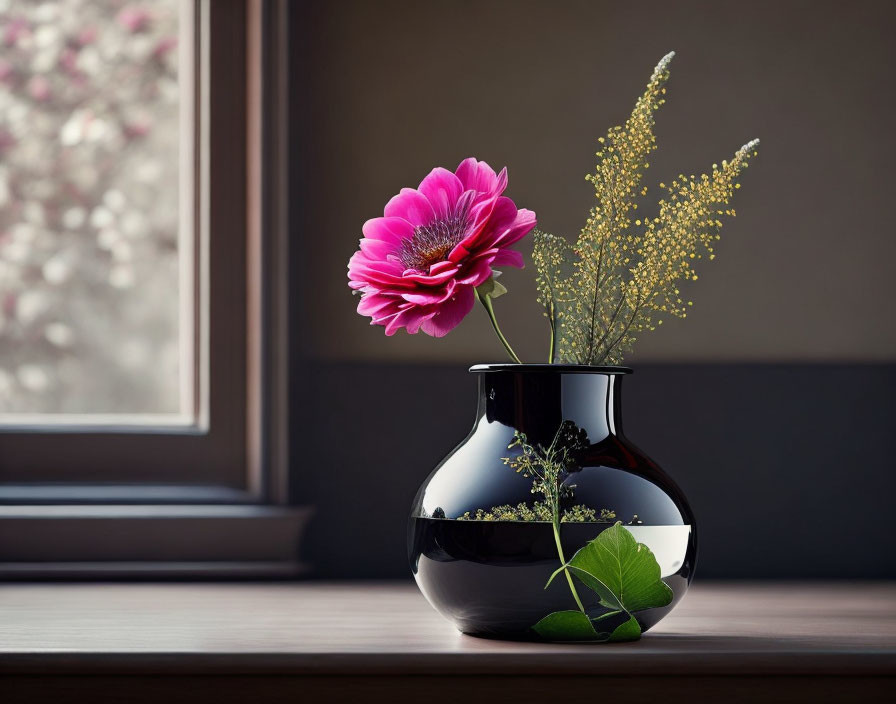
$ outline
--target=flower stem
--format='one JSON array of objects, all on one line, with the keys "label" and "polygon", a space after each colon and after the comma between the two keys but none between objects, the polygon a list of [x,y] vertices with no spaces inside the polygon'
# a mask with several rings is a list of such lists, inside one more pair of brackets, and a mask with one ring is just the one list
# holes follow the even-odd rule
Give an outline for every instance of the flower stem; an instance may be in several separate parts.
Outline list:
[{"label": "flower stem", "polygon": [[550,326],[551,330],[549,350],[548,361],[549,364],[553,364],[555,359],[556,330],[555,326],[555,322],[552,316],[550,319]]},{"label": "flower stem", "polygon": [[513,361],[520,364],[522,363],[519,357],[518,357],[501,331],[497,321],[490,296],[480,294],[477,288],[476,293],[477,298],[481,302],[487,313],[492,324],[494,330],[500,341]]},{"label": "flower stem", "polygon": [[[558,498],[552,497],[553,518],[552,524],[555,541],[561,565],[565,566],[566,562],[561,543],[559,528],[559,519]],[[580,612],[585,613],[584,607],[577,592],[573,579],[568,569],[564,569],[564,573],[568,582],[571,592]]]}]

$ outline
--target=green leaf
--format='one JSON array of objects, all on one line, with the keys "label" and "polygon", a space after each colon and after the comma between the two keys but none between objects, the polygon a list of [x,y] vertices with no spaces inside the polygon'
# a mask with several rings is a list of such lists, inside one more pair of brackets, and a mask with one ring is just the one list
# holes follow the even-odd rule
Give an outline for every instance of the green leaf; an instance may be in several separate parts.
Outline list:
[{"label": "green leaf", "polygon": [[589,618],[583,612],[570,610],[551,613],[543,618],[533,626],[533,630],[540,636],[546,640],[557,641],[590,641],[606,639],[606,634],[598,634],[593,627]]},{"label": "green leaf", "polygon": [[596,617],[591,618],[592,624],[595,624],[602,620],[616,616],[623,612],[618,610],[614,610],[602,614]]},{"label": "green leaf", "polygon": [[622,642],[639,640],[641,635],[641,630],[640,626],[634,617],[630,617],[627,621],[615,628],[609,637],[609,642]]},{"label": "green leaf", "polygon": [[609,586],[589,572],[570,563],[567,566],[570,572],[580,579],[587,586],[596,592],[600,597],[600,603],[604,606],[619,611],[627,611],[616,595]]},{"label": "green leaf", "polygon": [[673,592],[661,579],[660,567],[652,553],[646,545],[637,542],[629,531],[618,522],[605,530],[576,553],[568,563],[570,570],[584,583],[599,594],[602,606],[614,609],[622,609],[629,613],[668,605],[673,599]]},{"label": "green leaf", "polygon": [[494,299],[499,297],[507,293],[507,289],[502,284],[498,282],[494,274],[476,288],[476,290],[480,297],[486,297]]},{"label": "green leaf", "polygon": [[611,612],[595,619],[591,619],[580,611],[569,610],[552,613],[540,620],[533,628],[540,637],[548,641],[609,642],[621,642],[638,640],[641,635],[641,629],[635,618],[631,617],[625,622],[614,629],[612,633],[600,632],[595,629],[594,623],[607,617],[616,615],[620,612]]}]

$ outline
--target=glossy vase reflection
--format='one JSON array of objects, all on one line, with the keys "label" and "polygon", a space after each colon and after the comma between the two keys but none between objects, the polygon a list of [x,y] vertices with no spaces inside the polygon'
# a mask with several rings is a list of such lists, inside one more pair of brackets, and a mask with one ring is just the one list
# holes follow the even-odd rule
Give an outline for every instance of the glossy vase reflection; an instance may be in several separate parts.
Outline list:
[{"label": "glossy vase reflection", "polygon": [[[652,551],[675,598],[670,605],[634,614],[645,631],[657,622],[682,598],[693,576],[696,556],[696,526],[687,500],[671,478],[631,442],[622,433],[621,384],[629,368],[551,365],[477,365],[470,370],[479,377],[479,399],[473,431],[446,457],[421,486],[412,507],[408,540],[410,565],[420,589],[433,606],[463,632],[475,635],[508,638],[532,638],[531,627],[550,612],[576,608],[567,586],[558,578],[545,590],[547,579],[560,565],[550,521],[456,520],[479,509],[533,502],[532,483],[504,464],[516,430],[526,434],[531,445],[549,446],[562,421],[570,421],[587,434],[586,447],[576,456],[576,466],[564,483],[573,487],[560,506],[582,505],[614,512],[616,518],[602,522],[560,523],[560,538],[567,559],[617,519]],[[586,609],[599,609],[596,595],[581,591]]]}]

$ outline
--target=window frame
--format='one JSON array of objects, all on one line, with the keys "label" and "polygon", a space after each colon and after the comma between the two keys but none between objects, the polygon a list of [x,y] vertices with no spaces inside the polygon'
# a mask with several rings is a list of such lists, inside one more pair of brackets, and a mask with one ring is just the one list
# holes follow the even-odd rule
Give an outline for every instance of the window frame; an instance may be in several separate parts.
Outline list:
[{"label": "window frame", "polygon": [[197,423],[188,427],[148,426],[135,433],[134,427],[6,427],[0,436],[0,579],[63,576],[296,574],[304,569],[298,561],[298,544],[309,510],[289,505],[288,389],[289,385],[287,162],[288,116],[288,3],[284,0],[191,0],[195,43],[194,138],[194,239],[206,256],[194,257],[196,336],[194,347],[200,373],[196,375]]}]

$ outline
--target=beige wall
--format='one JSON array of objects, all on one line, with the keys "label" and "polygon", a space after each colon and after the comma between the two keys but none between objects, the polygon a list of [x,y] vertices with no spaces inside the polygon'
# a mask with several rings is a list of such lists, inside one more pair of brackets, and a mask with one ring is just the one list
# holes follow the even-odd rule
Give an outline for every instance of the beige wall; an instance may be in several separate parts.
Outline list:
[{"label": "beige wall", "polygon": [[[894,320],[896,241],[893,210],[895,3],[873,2],[470,2],[446,2],[320,2],[296,13],[307,39],[297,50],[306,72],[294,122],[303,135],[296,153],[296,193],[301,231],[296,236],[305,260],[302,303],[308,323],[305,344],[310,355],[341,359],[498,360],[502,352],[479,310],[443,340],[400,334],[391,339],[354,313],[355,302],[345,284],[345,267],[367,218],[379,215],[385,202],[403,186],[414,186],[435,165],[452,167],[469,154],[510,170],[510,197],[538,213],[541,228],[575,236],[592,199],[583,175],[592,167],[595,138],[626,117],[657,59],[675,49],[667,104],[658,117],[659,152],[651,159],[651,185],[681,172],[699,172],[757,135],[763,150],[737,195],[738,218],[726,224],[715,262],[706,262],[690,293],[694,308],[686,321],[673,321],[641,341],[633,361],[896,360],[896,324]],[[530,267],[502,278],[512,293],[498,301],[499,318],[524,361],[543,361],[548,332],[535,303]]]}]

